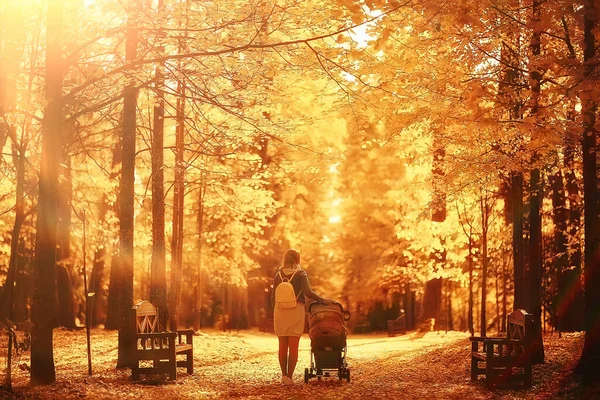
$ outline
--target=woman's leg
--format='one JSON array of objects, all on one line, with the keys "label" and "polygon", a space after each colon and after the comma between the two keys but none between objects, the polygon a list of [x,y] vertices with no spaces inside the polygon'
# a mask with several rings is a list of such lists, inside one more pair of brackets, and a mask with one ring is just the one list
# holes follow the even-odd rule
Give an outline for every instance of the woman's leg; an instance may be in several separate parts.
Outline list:
[{"label": "woman's leg", "polygon": [[298,350],[300,337],[290,336],[289,339],[289,353],[288,362],[287,377],[292,378],[297,363],[298,357]]},{"label": "woman's leg", "polygon": [[279,336],[279,361],[281,370],[283,376],[287,376],[288,353],[288,347],[289,345],[288,336]]}]

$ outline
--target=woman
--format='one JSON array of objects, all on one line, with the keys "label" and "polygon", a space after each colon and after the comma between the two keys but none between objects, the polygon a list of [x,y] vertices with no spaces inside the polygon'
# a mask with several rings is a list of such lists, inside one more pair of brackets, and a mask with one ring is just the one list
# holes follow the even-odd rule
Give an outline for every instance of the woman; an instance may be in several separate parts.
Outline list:
[{"label": "woman", "polygon": [[[293,384],[293,374],[298,358],[298,347],[300,338],[304,331],[305,323],[305,308],[304,304],[307,297],[319,302],[330,304],[330,301],[319,296],[311,289],[306,272],[300,268],[300,256],[299,252],[293,249],[287,249],[284,255],[282,264],[275,275],[274,279],[272,301],[274,308],[274,330],[279,340],[279,361],[282,373],[282,378],[281,380],[283,384]],[[291,308],[280,308],[275,304],[276,298],[275,293],[278,286],[284,281],[288,281],[292,284],[296,297],[296,305]]]}]

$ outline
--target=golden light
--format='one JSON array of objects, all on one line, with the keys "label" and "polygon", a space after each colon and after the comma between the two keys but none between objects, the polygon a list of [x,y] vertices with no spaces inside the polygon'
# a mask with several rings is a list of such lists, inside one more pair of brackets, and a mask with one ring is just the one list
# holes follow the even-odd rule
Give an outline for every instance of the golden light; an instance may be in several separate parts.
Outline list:
[{"label": "golden light", "polygon": [[329,217],[329,223],[332,224],[336,224],[341,222],[341,216],[337,215],[336,215]]},{"label": "golden light", "polygon": [[367,6],[363,6],[363,10],[369,17],[374,18],[374,20],[365,24],[359,26],[350,30],[349,35],[357,44],[357,48],[363,48],[367,46],[369,42],[376,39],[376,36],[370,35],[368,31],[377,24],[378,18],[384,13],[380,10],[369,10]]}]

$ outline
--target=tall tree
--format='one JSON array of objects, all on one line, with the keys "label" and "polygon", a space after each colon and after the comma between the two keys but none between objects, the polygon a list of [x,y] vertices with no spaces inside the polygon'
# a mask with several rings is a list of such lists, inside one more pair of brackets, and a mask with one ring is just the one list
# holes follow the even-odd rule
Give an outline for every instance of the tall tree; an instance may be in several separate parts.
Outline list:
[{"label": "tall tree", "polygon": [[567,285],[568,279],[568,263],[569,259],[568,252],[567,221],[567,216],[565,200],[565,191],[563,179],[562,170],[559,165],[556,165],[556,171],[549,178],[549,182],[553,209],[552,216],[553,223],[555,227],[554,231],[553,244],[555,255],[553,262],[557,278],[557,297],[554,301],[556,302],[556,309],[557,327],[560,331],[564,330],[565,323],[568,318],[566,311],[570,310],[569,304],[572,304],[569,298],[573,294],[569,293],[570,285]]},{"label": "tall tree", "polygon": [[[72,329],[76,328],[75,316],[75,304],[71,272],[71,218],[72,196],[73,189],[71,171],[71,164],[70,157],[65,149],[63,149],[59,166],[59,173],[61,177],[59,184],[58,222],[57,243],[57,264],[56,271],[57,287],[58,309],[58,322],[60,326]],[[66,134],[66,130],[63,130],[63,143],[68,143],[68,139]]]},{"label": "tall tree", "polygon": [[583,128],[582,148],[583,158],[585,248],[584,255],[584,281],[585,325],[586,333],[584,345],[581,357],[577,367],[577,371],[583,373],[585,381],[598,380],[597,372],[600,367],[600,326],[598,322],[600,317],[600,259],[600,223],[598,195],[597,162],[596,158],[597,150],[597,139],[596,116],[598,100],[597,95],[597,56],[595,34],[598,28],[598,5],[596,0],[585,0],[583,12],[584,22],[584,66],[582,87],[579,93],[582,102]]},{"label": "tall tree", "polygon": [[[123,94],[122,160],[122,164],[120,188],[120,233],[119,272],[117,276],[119,323],[117,367],[129,367],[132,361],[130,351],[133,344],[131,311],[133,304],[134,248],[134,199],[136,134],[137,88],[131,80],[124,89]],[[130,0],[127,4],[127,22],[125,63],[133,63],[136,59],[138,36],[138,29],[140,6],[139,0]]]},{"label": "tall tree", "polygon": [[[564,141],[564,185],[566,192],[562,197],[567,196],[569,205],[565,217],[568,222],[563,225],[566,230],[562,235],[567,239],[567,255],[566,266],[559,279],[559,296],[558,300],[559,320],[563,330],[579,331],[584,329],[584,312],[583,289],[581,278],[582,271],[581,222],[581,215],[582,207],[579,178],[576,173],[578,169],[576,162],[576,148],[580,142],[580,138],[577,132],[575,119],[578,113],[575,107],[576,102],[574,98],[570,101],[567,118],[572,124],[566,133]],[[561,22],[570,60],[577,60],[577,53],[573,44],[569,27],[566,16],[562,14]]]},{"label": "tall tree", "polygon": [[177,116],[175,153],[175,175],[174,188],[173,211],[173,228],[171,246],[172,261],[171,266],[171,283],[169,295],[170,321],[169,324],[172,330],[176,330],[178,322],[179,310],[181,299],[182,276],[184,225],[185,171],[184,158],[185,120],[185,86],[184,82],[180,82],[178,88],[180,96],[177,102]]},{"label": "tall tree", "polygon": [[[529,244],[530,248],[529,260],[530,260],[528,279],[529,287],[529,306],[528,310],[533,316],[536,335],[533,358],[535,363],[543,363],[544,357],[541,328],[542,314],[542,295],[541,291],[543,262],[542,257],[542,217],[541,206],[543,195],[540,168],[535,166],[530,172],[529,214],[530,220],[529,228],[530,232]],[[537,121],[539,112],[542,77],[539,65],[539,60],[541,52],[541,43],[542,25],[541,14],[542,0],[533,0],[532,9],[532,19],[533,33],[530,44],[531,50],[530,81],[532,97],[530,115]],[[534,124],[532,135],[533,140],[539,140],[539,130],[537,124]],[[536,163],[538,156],[534,150],[533,159]]]},{"label": "tall tree", "polygon": [[32,308],[32,335],[31,378],[32,384],[49,384],[55,381],[55,369],[53,353],[53,329],[56,325],[56,258],[59,194],[59,164],[62,154],[63,132],[64,126],[61,96],[64,68],[63,70],[61,43],[63,0],[51,0],[47,2],[45,94],[46,104],[42,126],[42,158],[40,172],[36,236]]},{"label": "tall tree", "polygon": [[15,71],[18,67],[20,57],[19,50],[22,45],[22,40],[19,33],[23,21],[19,4],[3,2],[0,11],[0,56],[0,147],[1,149],[9,138],[12,144],[12,161],[16,170],[15,215],[11,237],[11,243],[7,274],[5,284],[0,296],[0,318],[6,317],[13,321],[14,286],[16,282],[18,261],[18,256],[21,228],[26,218],[25,207],[25,167],[26,153],[28,149],[28,141],[23,133],[22,138],[17,138],[15,126],[10,125],[7,118],[7,110],[14,105],[14,97],[11,93],[14,82]]},{"label": "tall tree", "polygon": [[[184,162],[186,125],[186,77],[182,76],[177,82],[176,123],[174,179],[173,212],[173,224],[171,246],[171,275],[169,297],[169,325],[172,330],[177,330],[182,288],[183,252],[184,230],[185,175],[186,166]],[[200,323],[202,289],[201,285],[202,240],[204,197],[204,183],[202,177],[204,172],[201,172],[198,218],[198,263],[196,295],[198,299],[198,326]],[[184,52],[183,40],[178,42],[178,53]],[[189,20],[186,20],[186,35]],[[181,69],[181,61],[177,64]]]},{"label": "tall tree", "polygon": [[[562,320],[565,324],[563,326],[563,330],[575,331],[584,330],[584,307],[582,277],[582,250],[580,237],[582,228],[581,221],[582,201],[580,191],[580,183],[576,173],[577,170],[575,157],[576,147],[579,143],[579,138],[568,137],[565,144],[564,161],[565,171],[564,175],[565,181],[565,186],[568,197],[568,224],[565,228],[569,239],[567,242],[568,265],[569,269],[565,271],[559,284],[569,293],[565,311]],[[558,307],[562,307],[559,300]],[[567,322],[564,317],[569,317]]]},{"label": "tall tree", "polygon": [[[158,62],[155,71],[155,90],[156,102],[154,108],[154,114],[152,140],[152,238],[152,252],[150,280],[150,301],[158,308],[160,317],[159,323],[166,327],[167,305],[166,271],[165,258],[165,216],[164,181],[164,122],[165,114],[164,83],[164,62]],[[164,13],[164,0],[158,0],[158,13]],[[162,40],[164,35],[161,29],[157,34],[157,40]],[[162,56],[165,47],[161,44],[157,50]]]},{"label": "tall tree", "polygon": [[[440,133],[435,132],[433,142],[432,183],[433,188],[432,199],[433,208],[431,219],[433,224],[445,222],[446,218],[446,192],[444,186],[444,161],[446,154],[446,150],[444,145],[440,140]],[[435,322],[435,330],[440,328],[438,323],[441,306],[442,296],[442,286],[443,282],[441,277],[436,277],[426,281],[423,302],[423,314],[422,318],[433,318]],[[439,275],[439,271],[444,269],[446,262],[446,254],[444,233],[439,230],[435,230],[440,237],[437,238],[442,248],[434,248],[432,256],[434,264],[434,272]]]},{"label": "tall tree", "polygon": [[511,175],[511,195],[513,231],[512,239],[513,247],[514,300],[513,305],[515,309],[525,308],[525,303],[524,299],[525,289],[524,285],[525,281],[524,244],[524,226],[523,228],[524,218],[523,191],[523,174],[520,172],[513,172]]},{"label": "tall tree", "polygon": [[466,260],[468,272],[468,277],[469,281],[468,286],[467,317],[467,327],[472,337],[474,334],[474,298],[473,294],[474,280],[475,237],[473,224],[473,220],[469,219],[466,206],[462,215],[457,204],[457,210],[458,218],[460,222],[462,230],[467,239],[467,251]]},{"label": "tall tree", "polygon": [[[114,204],[109,200],[110,196],[116,193],[104,192],[101,199],[98,212],[101,240],[94,252],[92,271],[90,281],[90,292],[95,293],[91,306],[91,322],[93,326],[104,323],[106,329],[118,329],[118,312],[116,304],[118,304],[116,291],[117,285],[113,285],[116,279],[114,273],[119,269],[116,265],[117,261],[117,257],[113,256],[110,271],[110,285],[106,303],[104,293],[105,271],[106,261],[110,253],[106,250],[112,250],[109,239],[112,230],[107,214],[111,211],[115,212],[115,204],[118,204],[118,198]],[[116,137],[117,144],[113,147],[109,180],[110,182],[117,181],[121,164],[121,151],[120,138]],[[110,321],[106,312],[111,308],[116,311],[112,313]],[[115,306],[109,307],[107,302],[111,302]]]},{"label": "tall tree", "polygon": [[480,201],[481,223],[482,232],[481,230],[482,260],[482,273],[481,284],[482,288],[481,297],[481,335],[486,337],[487,331],[487,318],[486,314],[487,308],[487,280],[489,260],[488,253],[488,248],[489,226],[491,209],[487,192],[481,194]]}]

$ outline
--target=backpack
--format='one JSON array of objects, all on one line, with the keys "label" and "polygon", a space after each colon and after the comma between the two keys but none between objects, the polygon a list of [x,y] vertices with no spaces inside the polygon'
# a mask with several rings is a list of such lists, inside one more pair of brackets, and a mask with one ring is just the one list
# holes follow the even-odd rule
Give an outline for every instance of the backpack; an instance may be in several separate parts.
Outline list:
[{"label": "backpack", "polygon": [[280,271],[278,272],[281,282],[275,289],[275,304],[277,308],[282,309],[291,309],[295,307],[297,303],[297,299],[300,293],[296,296],[294,287],[291,282],[295,275],[300,269],[296,270],[290,278],[284,278]]}]

